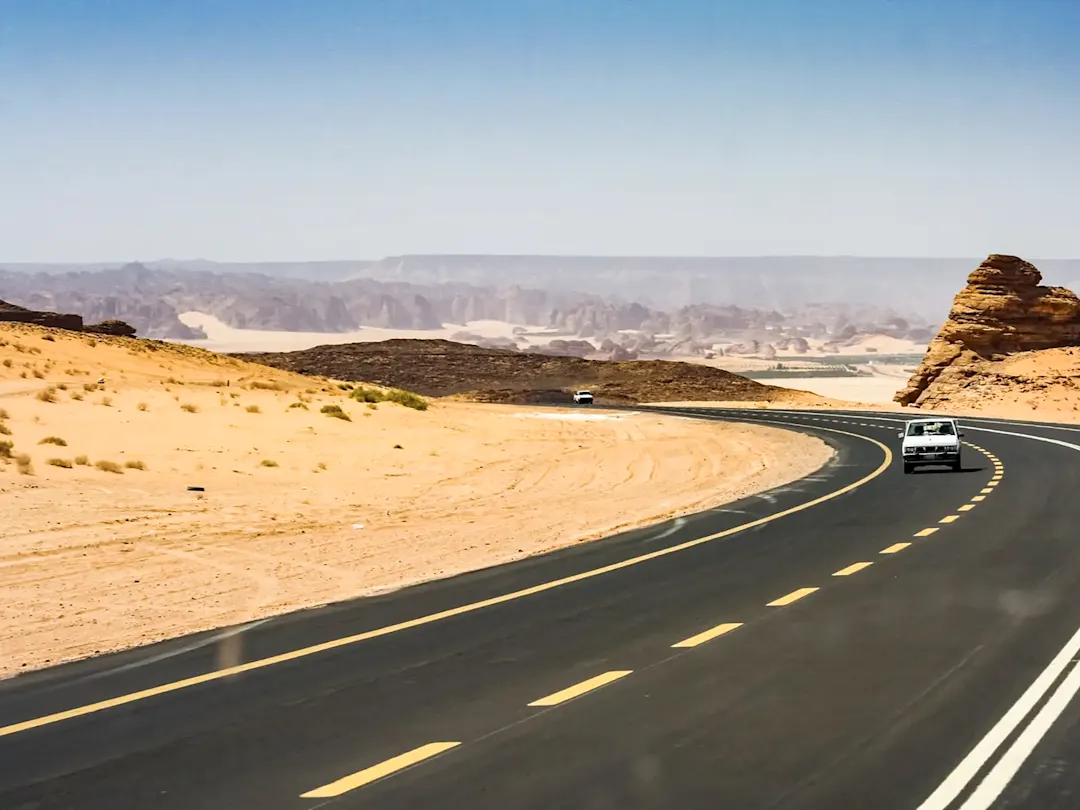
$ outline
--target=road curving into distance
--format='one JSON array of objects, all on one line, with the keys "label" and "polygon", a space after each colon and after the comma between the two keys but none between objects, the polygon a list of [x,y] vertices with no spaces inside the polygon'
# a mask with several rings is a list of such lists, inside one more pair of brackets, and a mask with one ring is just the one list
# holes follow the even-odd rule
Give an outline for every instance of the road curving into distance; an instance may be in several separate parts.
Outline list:
[{"label": "road curving into distance", "polygon": [[1080,702],[1071,699],[1080,688],[1080,428],[966,419],[965,471],[903,473],[896,455],[899,413],[667,409],[686,418],[739,420],[777,425],[819,436],[837,450],[833,462],[805,480],[717,509],[527,560],[387,594],[58,667],[0,683],[0,808],[500,808],[857,808],[929,810],[1075,807],[1080,791]]}]

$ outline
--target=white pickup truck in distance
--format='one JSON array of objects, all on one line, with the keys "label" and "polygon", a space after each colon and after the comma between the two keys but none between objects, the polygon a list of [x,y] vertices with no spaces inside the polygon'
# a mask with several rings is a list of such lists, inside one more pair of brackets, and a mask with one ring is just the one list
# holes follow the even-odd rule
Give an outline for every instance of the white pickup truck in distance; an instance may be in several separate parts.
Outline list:
[{"label": "white pickup truck in distance", "polygon": [[964,435],[955,419],[948,417],[913,419],[905,424],[905,428],[899,435],[902,440],[902,455],[905,473],[912,473],[917,466],[946,465],[956,472],[962,471],[961,448],[961,439]]},{"label": "white pickup truck in distance", "polygon": [[576,404],[593,404],[593,394],[587,390],[579,390],[574,393],[573,399]]}]

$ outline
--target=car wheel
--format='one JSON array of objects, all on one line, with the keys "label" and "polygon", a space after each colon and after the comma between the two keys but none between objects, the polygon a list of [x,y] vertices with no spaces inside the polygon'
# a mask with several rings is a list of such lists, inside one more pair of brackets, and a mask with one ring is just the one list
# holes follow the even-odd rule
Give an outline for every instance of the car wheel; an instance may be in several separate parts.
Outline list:
[{"label": "car wheel", "polygon": [[953,472],[961,472],[963,469],[962,460],[957,460],[951,464],[951,468]]},{"label": "car wheel", "polygon": [[904,465],[904,474],[912,474],[915,468],[914,466],[906,463]]}]

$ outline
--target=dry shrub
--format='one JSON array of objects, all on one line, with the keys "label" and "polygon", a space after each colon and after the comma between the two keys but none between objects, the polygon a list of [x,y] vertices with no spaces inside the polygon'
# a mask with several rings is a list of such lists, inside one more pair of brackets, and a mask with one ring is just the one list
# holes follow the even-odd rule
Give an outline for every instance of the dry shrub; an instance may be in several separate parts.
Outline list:
[{"label": "dry shrub", "polygon": [[123,474],[123,468],[118,463],[107,460],[98,460],[94,465],[98,470],[116,474]]},{"label": "dry shrub", "polygon": [[56,436],[50,436],[45,437],[38,442],[38,444],[51,444],[62,447],[67,446],[67,442],[63,438]]},{"label": "dry shrub", "polygon": [[334,404],[323,405],[320,412],[328,416],[346,421],[351,421],[351,419],[347,413],[338,405]]},{"label": "dry shrub", "polygon": [[51,466],[67,469],[71,469],[73,466],[72,462],[68,460],[59,458],[49,458],[46,463]]},{"label": "dry shrub", "polygon": [[147,471],[147,466],[143,461],[139,460],[130,460],[125,462],[124,467],[128,469],[132,469],[142,471]]},{"label": "dry shrub", "polygon": [[56,389],[51,386],[40,391],[36,394],[36,398],[40,401],[48,403],[56,403]]},{"label": "dry shrub", "polygon": [[188,413],[197,413],[199,409],[196,405],[188,403],[180,405],[180,409]]}]

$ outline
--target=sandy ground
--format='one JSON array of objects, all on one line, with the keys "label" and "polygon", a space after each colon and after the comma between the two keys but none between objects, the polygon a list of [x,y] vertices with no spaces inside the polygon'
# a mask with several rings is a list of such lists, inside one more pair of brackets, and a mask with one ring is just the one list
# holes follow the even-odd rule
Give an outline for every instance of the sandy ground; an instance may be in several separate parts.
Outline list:
[{"label": "sandy ground", "polygon": [[947,400],[937,409],[960,415],[988,416],[1006,419],[1080,423],[1080,346],[1018,353],[999,361],[981,361],[967,370],[980,372],[964,379],[962,387],[955,387],[955,379],[948,382]]},{"label": "sandy ground", "polygon": [[887,405],[891,404],[897,391],[903,388],[907,378],[900,379],[884,375],[877,375],[869,377],[771,378],[755,378],[756,381],[769,385],[793,388],[814,393],[830,399],[864,404]]},{"label": "sandy ground", "polygon": [[[388,402],[368,405],[350,398],[337,384],[292,375],[183,347],[0,325],[0,441],[14,442],[0,468],[3,529],[0,544],[0,674],[20,671],[483,567],[720,504],[807,475],[827,461],[832,451],[815,439],[763,427],[707,424],[649,414],[562,411],[436,402],[423,412]],[[320,413],[326,404],[340,405],[350,422]]]}]

